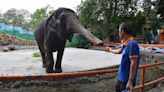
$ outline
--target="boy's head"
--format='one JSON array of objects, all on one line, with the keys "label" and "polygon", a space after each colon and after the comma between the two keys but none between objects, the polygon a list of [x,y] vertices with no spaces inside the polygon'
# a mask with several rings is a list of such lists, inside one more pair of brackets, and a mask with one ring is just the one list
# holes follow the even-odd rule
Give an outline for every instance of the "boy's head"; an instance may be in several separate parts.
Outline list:
[{"label": "boy's head", "polygon": [[132,34],[133,28],[132,30],[132,25],[126,22],[124,22],[120,24],[119,27],[119,35],[122,40],[125,36],[128,36]]}]

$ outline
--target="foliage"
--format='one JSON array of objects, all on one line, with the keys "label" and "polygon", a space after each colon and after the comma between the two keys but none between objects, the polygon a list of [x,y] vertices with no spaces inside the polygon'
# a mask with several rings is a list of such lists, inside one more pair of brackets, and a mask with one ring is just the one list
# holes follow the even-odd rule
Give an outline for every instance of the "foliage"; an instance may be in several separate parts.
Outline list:
[{"label": "foliage", "polygon": [[30,14],[28,10],[24,9],[16,10],[18,9],[12,8],[10,9],[3,14],[0,13],[0,21],[1,23],[10,24],[14,26],[18,26],[29,30],[34,30],[40,22],[50,15],[53,11],[53,8],[51,6],[47,5],[47,6],[36,10],[33,14]]},{"label": "foliage", "polygon": [[156,1],[157,5],[156,3],[157,14],[160,14],[160,16],[163,20],[164,22],[164,10],[163,12],[164,8],[164,0],[158,0]]},{"label": "foliage", "polygon": [[[133,35],[138,35],[142,34],[143,26],[145,23],[149,23],[153,29],[160,28],[158,27],[163,27],[164,29],[164,11],[163,13],[164,7],[164,0],[82,0],[81,4],[78,6],[77,13],[79,17],[80,22],[90,31],[98,37],[102,39],[111,37],[119,35],[118,34],[118,27],[121,22],[125,22],[127,21],[132,23],[135,30]],[[46,18],[53,12],[54,12],[52,7],[48,5],[47,6],[36,10],[31,16],[28,10],[23,9],[19,10],[13,8],[8,10],[8,11],[3,14],[0,13],[0,22],[5,22],[3,23],[11,24],[15,26],[19,26],[27,29],[34,30],[40,23],[42,21]]]},{"label": "foliage", "polygon": [[37,9],[31,16],[32,19],[30,23],[30,29],[33,30],[38,26],[41,22],[42,21],[50,15],[53,11],[52,7],[50,7],[49,5],[40,9]]},{"label": "foliage", "polygon": [[103,39],[110,36],[115,35],[117,35],[118,32],[117,32],[119,24],[124,21],[127,21],[134,22],[134,27],[137,28],[138,31],[137,32],[142,29],[138,29],[138,24],[142,24],[145,23],[140,21],[144,18],[143,17],[140,12],[137,12],[137,8],[136,6],[137,2],[132,0],[86,0],[86,1],[81,3],[81,5],[79,5],[78,11],[79,11],[78,13],[80,17],[80,22],[81,20],[82,24],[88,28],[99,37]]},{"label": "foliage", "polygon": [[110,36],[117,35],[118,35],[118,32],[117,32],[119,24],[122,22],[126,22],[127,21],[132,23],[135,30],[133,34],[136,35],[142,34],[143,26],[145,23],[150,22],[155,28],[159,27],[159,21],[156,15],[154,8],[150,8],[153,6],[150,1],[146,3],[142,1],[142,2],[139,0],[86,0],[85,2],[81,2],[81,3],[78,7],[77,11],[80,18],[81,23],[91,31],[97,35],[99,37],[103,39]]},{"label": "foliage", "polygon": [[33,57],[41,57],[41,53],[38,51],[33,53]]},{"label": "foliage", "polygon": [[156,3],[158,2],[156,2],[154,6],[153,2],[149,1],[145,1],[143,4],[143,10],[144,12],[143,13],[145,17],[146,22],[151,25],[152,28],[155,29],[159,28],[160,26],[160,20],[157,16],[157,13],[155,7],[158,5]]},{"label": "foliage", "polygon": [[164,8],[164,0],[157,0],[156,3],[155,9],[156,9],[159,19],[161,29],[162,28],[164,28],[164,10],[163,12]]},{"label": "foliage", "polygon": [[1,14],[0,19],[0,21],[7,24],[11,24],[15,26],[18,26],[28,29],[28,20],[30,16],[30,14],[28,10],[22,9],[18,10],[14,8],[9,9],[7,12],[6,12],[3,14]]}]

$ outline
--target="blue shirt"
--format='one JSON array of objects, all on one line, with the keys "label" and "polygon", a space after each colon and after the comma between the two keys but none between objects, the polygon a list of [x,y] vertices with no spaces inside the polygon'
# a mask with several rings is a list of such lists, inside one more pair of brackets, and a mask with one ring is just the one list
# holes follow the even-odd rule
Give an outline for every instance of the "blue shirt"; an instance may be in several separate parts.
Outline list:
[{"label": "blue shirt", "polygon": [[130,69],[131,61],[130,63],[130,58],[129,57],[134,55],[138,55],[137,64],[137,66],[135,74],[133,81],[135,83],[136,82],[136,78],[139,65],[140,61],[139,47],[138,46],[137,42],[135,40],[131,40],[127,45],[122,48],[122,56],[121,63],[119,67],[118,74],[118,80],[123,81],[121,82],[127,83],[129,79]]}]

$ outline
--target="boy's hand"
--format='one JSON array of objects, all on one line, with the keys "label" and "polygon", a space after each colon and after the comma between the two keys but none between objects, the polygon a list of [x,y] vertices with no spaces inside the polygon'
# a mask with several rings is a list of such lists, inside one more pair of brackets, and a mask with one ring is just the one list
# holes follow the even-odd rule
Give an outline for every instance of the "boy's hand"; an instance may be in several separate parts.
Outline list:
[{"label": "boy's hand", "polygon": [[106,47],[103,49],[107,52],[110,52],[111,47],[110,49],[110,47]]},{"label": "boy's hand", "polygon": [[133,92],[133,88],[132,81],[128,81],[127,86],[126,84],[126,88],[130,88],[130,92]]}]

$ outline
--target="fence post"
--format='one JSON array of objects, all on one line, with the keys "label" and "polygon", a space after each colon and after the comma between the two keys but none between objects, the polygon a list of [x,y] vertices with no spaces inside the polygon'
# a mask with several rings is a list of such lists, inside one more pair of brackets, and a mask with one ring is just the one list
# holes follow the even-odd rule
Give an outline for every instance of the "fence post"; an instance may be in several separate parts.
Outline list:
[{"label": "fence post", "polygon": [[142,74],[142,92],[144,92],[145,80],[145,67],[143,67]]}]

